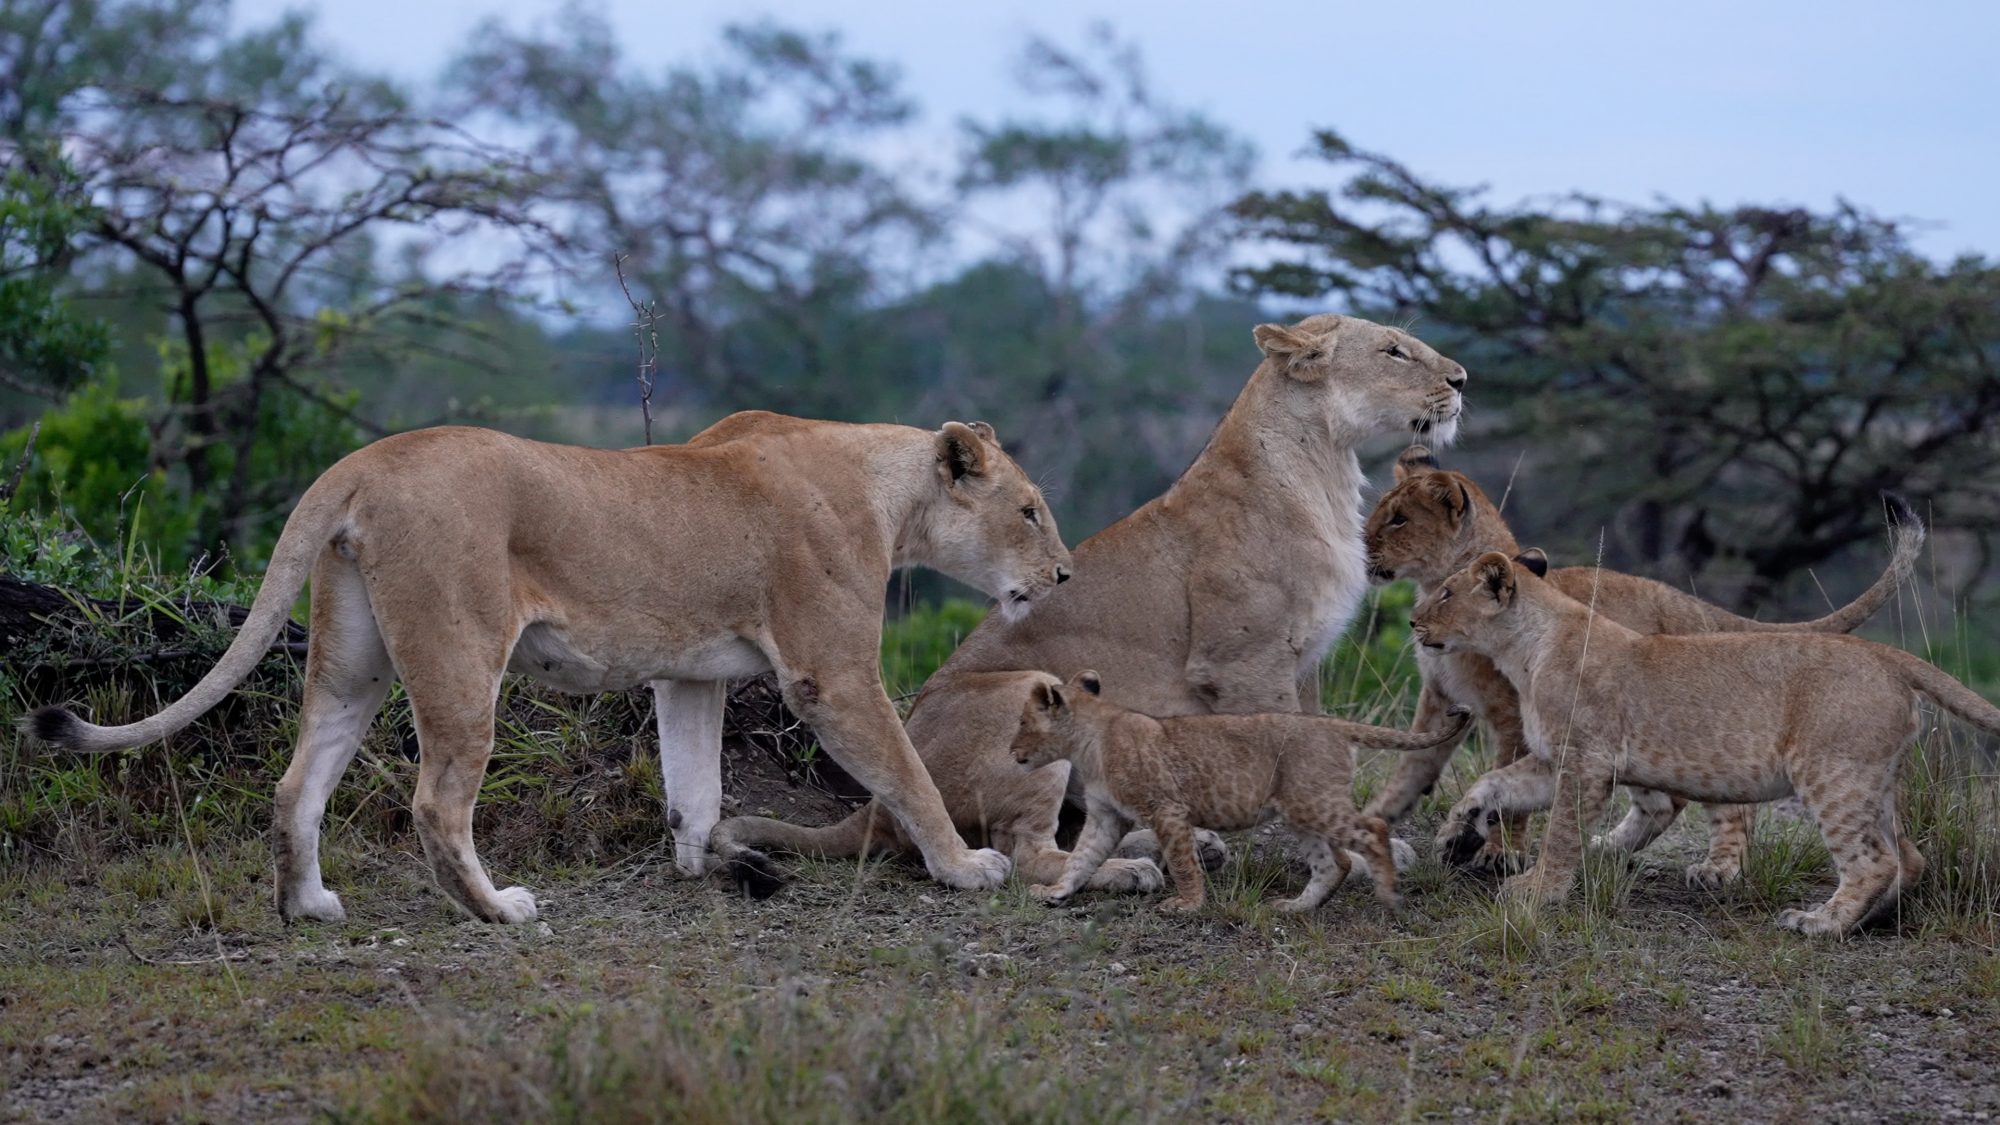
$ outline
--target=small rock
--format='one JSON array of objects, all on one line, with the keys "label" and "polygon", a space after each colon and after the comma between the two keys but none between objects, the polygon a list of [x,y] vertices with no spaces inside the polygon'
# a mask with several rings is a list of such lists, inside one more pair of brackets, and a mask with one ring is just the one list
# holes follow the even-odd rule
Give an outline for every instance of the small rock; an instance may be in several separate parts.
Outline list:
[{"label": "small rock", "polygon": [[547,921],[539,921],[537,924],[537,933],[544,938],[549,938],[554,936],[554,931]]},{"label": "small rock", "polygon": [[1846,1015],[1850,1017],[1858,1017],[1863,1015],[1864,1009],[1859,1005],[1849,1005],[1844,1010]]},{"label": "small rock", "polygon": [[1294,1038],[1303,1038],[1311,1034],[1312,1028],[1309,1023],[1300,1022],[1291,1026],[1290,1031],[1290,1035]]},{"label": "small rock", "polygon": [[1951,1008],[1945,1007],[1947,1008],[1940,1008],[1938,1013],[1940,1016],[1948,1018],[1953,1016],[1954,1012]]},{"label": "small rock", "polygon": [[1107,966],[1107,970],[1110,974],[1115,976],[1124,975],[1127,971],[1127,967],[1120,962],[1113,961]]}]

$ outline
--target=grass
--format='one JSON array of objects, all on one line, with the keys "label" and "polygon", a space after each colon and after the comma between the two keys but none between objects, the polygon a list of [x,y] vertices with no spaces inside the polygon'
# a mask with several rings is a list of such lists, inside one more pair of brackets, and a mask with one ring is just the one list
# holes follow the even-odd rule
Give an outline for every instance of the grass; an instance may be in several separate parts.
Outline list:
[{"label": "grass", "polygon": [[[547,926],[502,928],[463,923],[425,879],[407,808],[415,771],[406,700],[394,694],[332,806],[325,847],[328,882],[347,899],[348,923],[281,927],[269,903],[268,801],[293,735],[298,667],[277,657],[222,711],[160,749],[79,762],[30,753],[9,721],[53,692],[11,664],[0,715],[0,1114],[153,1119],[999,1121],[1423,1118],[1578,1120],[1759,1114],[1779,1104],[1804,1117],[2000,1111],[1990,1072],[2000,1060],[2000,814],[1988,759],[1953,726],[1925,732],[1905,774],[1902,816],[1931,865],[1889,926],[1841,943],[1807,941],[1772,928],[1775,912],[1825,896],[1831,871],[1810,826],[1763,812],[1744,882],[1716,894],[1684,887],[1679,872],[1705,845],[1700,817],[1687,817],[1636,861],[1591,853],[1574,896],[1553,910],[1499,906],[1491,881],[1444,869],[1427,854],[1435,822],[1487,763],[1484,750],[1461,754],[1406,831],[1421,855],[1402,881],[1408,909],[1394,917],[1353,886],[1305,918],[1273,910],[1307,875],[1281,834],[1240,836],[1202,914],[1167,918],[1147,899],[1089,895],[1050,910],[1015,883],[988,895],[943,891],[905,864],[804,862],[796,884],[761,905],[673,877],[664,859],[648,696],[565,697],[509,682],[476,830],[495,873],[538,890]],[[1337,714],[1388,724],[1405,723],[1417,692],[1393,590],[1380,594],[1322,671],[1322,697]],[[131,553],[109,566],[12,528],[0,542],[50,547],[41,572],[158,607],[244,591],[149,575]],[[913,686],[977,618],[974,606],[900,618],[885,632],[885,678]],[[106,719],[138,715],[179,694],[212,656],[92,683],[80,701]],[[79,644],[112,656],[143,643],[123,622],[101,619],[78,624]],[[1393,764],[1384,755],[1364,762],[1356,784],[1365,793]]]}]

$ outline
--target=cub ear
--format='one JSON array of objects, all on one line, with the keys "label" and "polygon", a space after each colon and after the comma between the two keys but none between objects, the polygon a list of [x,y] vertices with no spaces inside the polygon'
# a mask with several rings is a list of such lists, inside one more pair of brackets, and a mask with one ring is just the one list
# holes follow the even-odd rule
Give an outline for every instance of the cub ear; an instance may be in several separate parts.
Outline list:
[{"label": "cub ear", "polygon": [[994,429],[989,423],[982,421],[974,421],[968,425],[978,435],[987,442],[997,446],[1001,446]]},{"label": "cub ear", "polygon": [[1476,576],[1494,598],[1504,606],[1512,603],[1516,589],[1516,579],[1512,561],[1504,554],[1497,552],[1489,552],[1478,559],[1473,565]]},{"label": "cub ear", "polygon": [[972,427],[955,421],[945,423],[939,434],[938,459],[948,467],[952,481],[956,482],[968,476],[979,476],[985,474],[988,463],[988,455],[980,433]]},{"label": "cub ear", "polygon": [[1044,711],[1059,711],[1068,705],[1061,686],[1045,681],[1037,681],[1034,686],[1031,697],[1034,703]]},{"label": "cub ear", "polygon": [[1513,561],[1531,572],[1538,578],[1546,578],[1549,567],[1549,561],[1544,551],[1539,548],[1530,548],[1515,557]]},{"label": "cub ear", "polygon": [[1099,673],[1093,670],[1083,670],[1071,677],[1068,683],[1083,690],[1094,696],[1101,695],[1101,679]]},{"label": "cub ear", "polygon": [[1455,525],[1464,521],[1472,509],[1472,500],[1469,487],[1464,477],[1456,473],[1447,473],[1441,469],[1434,471],[1421,487],[1426,488],[1434,500],[1442,506]]},{"label": "cub ear", "polygon": [[1429,449],[1420,445],[1413,445],[1400,454],[1392,470],[1393,481],[1399,483],[1410,477],[1421,473],[1437,471],[1441,469],[1439,462]]}]

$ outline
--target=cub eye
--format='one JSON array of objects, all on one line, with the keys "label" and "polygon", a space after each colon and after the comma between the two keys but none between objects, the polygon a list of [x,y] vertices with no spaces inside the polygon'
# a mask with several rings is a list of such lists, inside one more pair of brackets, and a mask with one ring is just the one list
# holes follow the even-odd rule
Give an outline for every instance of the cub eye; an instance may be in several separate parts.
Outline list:
[{"label": "cub eye", "polygon": [[1444,588],[1439,592],[1438,601],[1440,604],[1451,599],[1452,593],[1449,588]]},{"label": "cub eye", "polygon": [[1401,361],[1409,361],[1413,358],[1398,344],[1393,344],[1383,350],[1392,358]]},{"label": "cub eye", "polygon": [[1022,508],[1021,512],[1024,518],[1032,525],[1039,525],[1039,513],[1036,507],[1031,505]]},{"label": "cub eye", "polygon": [[1391,517],[1388,522],[1388,526],[1393,527],[1399,527],[1404,525],[1408,522],[1405,516],[1399,512]]}]

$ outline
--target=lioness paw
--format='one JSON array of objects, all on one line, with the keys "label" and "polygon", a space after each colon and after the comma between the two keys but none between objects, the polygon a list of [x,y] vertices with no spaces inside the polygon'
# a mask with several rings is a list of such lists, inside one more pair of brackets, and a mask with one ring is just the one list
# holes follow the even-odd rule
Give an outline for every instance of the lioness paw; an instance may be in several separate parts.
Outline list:
[{"label": "lioness paw", "polygon": [[1197,829],[1195,833],[1195,842],[1199,861],[1204,871],[1212,873],[1219,871],[1227,865],[1230,855],[1227,843],[1220,833],[1207,829]]},{"label": "lioness paw", "polygon": [[1032,897],[1050,905],[1059,905],[1070,897],[1071,891],[1057,884],[1036,884],[1029,887],[1029,892]]},{"label": "lioness paw", "polygon": [[1108,859],[1091,878],[1089,885],[1092,889],[1122,893],[1147,893],[1159,890],[1166,886],[1166,878],[1159,865],[1149,858]]},{"label": "lioness paw", "polygon": [[1400,838],[1391,837],[1389,841],[1393,867],[1398,872],[1406,871],[1415,861],[1416,855],[1414,847],[1407,841]]},{"label": "lioness paw", "polygon": [[517,924],[535,920],[539,916],[534,895],[524,887],[515,886],[495,891],[492,921],[508,924]]},{"label": "lioness paw", "polygon": [[934,878],[947,885],[962,890],[991,890],[1003,885],[1011,869],[1011,860],[1003,853],[990,849],[964,851],[962,860],[952,867],[941,869],[934,867],[931,872]]},{"label": "lioness paw", "polygon": [[344,921],[346,916],[343,905],[337,894],[320,888],[287,893],[281,914],[286,921],[311,921],[333,923]]}]

